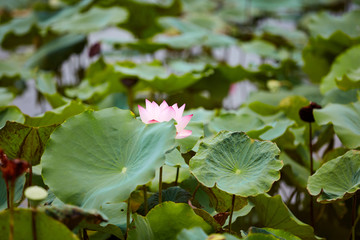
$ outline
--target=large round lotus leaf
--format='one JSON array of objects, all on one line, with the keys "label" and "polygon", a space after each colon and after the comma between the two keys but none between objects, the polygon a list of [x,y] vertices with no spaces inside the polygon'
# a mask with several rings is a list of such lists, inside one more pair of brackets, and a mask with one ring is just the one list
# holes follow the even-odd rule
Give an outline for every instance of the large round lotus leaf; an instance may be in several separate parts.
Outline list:
[{"label": "large round lotus leaf", "polygon": [[195,228],[188,229],[184,229],[178,234],[176,239],[179,240],[235,240],[240,239],[236,237],[227,233],[221,234],[212,234],[208,236],[200,227],[193,227]]},{"label": "large round lotus leaf", "polygon": [[307,187],[311,195],[316,195],[320,194],[316,201],[326,203],[338,200],[342,200],[350,198],[356,191],[360,189],[360,151],[354,150],[350,150],[345,154],[330,161],[326,163],[319,168],[314,175],[310,176],[308,181],[308,185]]},{"label": "large round lotus leaf", "polygon": [[45,182],[59,199],[66,203],[97,209],[106,202],[120,202],[126,200],[137,186],[145,184],[155,176],[155,170],[165,163],[165,152],[174,147],[175,129],[173,121],[146,125],[134,118],[130,111],[111,108],[95,112],[87,111],[69,119],[53,132],[42,158],[42,174]]},{"label": "large round lotus leaf", "polygon": [[[48,240],[50,235],[52,240],[74,240],[78,239],[66,226],[41,212],[37,212],[35,220],[36,220],[36,224],[37,240]],[[16,209],[14,212],[14,240],[27,240],[32,239],[32,223],[31,216],[32,211],[29,209]],[[9,229],[10,211],[4,211],[0,213],[0,228],[1,234],[0,239],[9,239]]]},{"label": "large round lotus leaf", "polygon": [[244,132],[234,132],[222,131],[213,138],[204,140],[200,145],[199,151],[190,161],[190,170],[198,180],[199,182],[208,187],[213,187],[216,183],[217,188],[229,193],[245,197],[255,195],[269,191],[273,182],[280,178],[280,170],[283,166],[282,162],[278,159],[280,151],[276,145],[268,141],[259,141],[251,139]]},{"label": "large round lotus leaf", "polygon": [[201,227],[207,234],[213,231],[212,227],[207,223],[199,216],[195,214],[191,207],[187,204],[181,203],[165,202],[155,207],[147,214],[147,218],[149,222],[154,235],[156,240],[175,240],[177,235],[181,230],[185,228],[187,229],[195,227]]},{"label": "large round lotus leaf", "polygon": [[356,102],[345,105],[341,104],[328,104],[325,108],[316,110],[314,112],[314,117],[318,125],[324,125],[330,123],[334,124],[334,130],[336,134],[344,145],[350,148],[355,148],[360,146],[360,121],[357,119],[360,119],[360,101]]}]

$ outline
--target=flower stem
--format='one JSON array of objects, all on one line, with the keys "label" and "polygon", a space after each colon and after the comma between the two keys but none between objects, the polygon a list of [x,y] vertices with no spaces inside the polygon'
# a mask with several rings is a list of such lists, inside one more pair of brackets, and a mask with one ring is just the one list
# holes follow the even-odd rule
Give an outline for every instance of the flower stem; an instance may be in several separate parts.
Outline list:
[{"label": "flower stem", "polygon": [[14,202],[15,184],[15,180],[14,180],[10,182],[10,194],[9,192],[10,198],[10,227],[9,240],[14,240],[14,205],[13,201]]},{"label": "flower stem", "polygon": [[33,208],[31,213],[31,217],[32,231],[33,240],[37,240],[36,224],[36,210],[37,212],[36,208]]},{"label": "flower stem", "polygon": [[129,87],[128,90],[128,97],[127,95],[128,100],[128,104],[130,111],[134,112],[133,111],[134,100],[134,96],[133,91],[131,87]]},{"label": "flower stem", "polygon": [[10,193],[9,184],[8,180],[5,180],[6,185],[7,197],[7,207],[9,210],[11,205],[10,202]]},{"label": "flower stem", "polygon": [[176,176],[175,180],[175,184],[173,185],[178,186],[178,181],[180,169],[180,166],[177,166]]},{"label": "flower stem", "polygon": [[229,221],[229,233],[231,233],[231,229],[232,219],[235,203],[235,194],[233,194],[232,197],[232,204],[230,216]]},{"label": "flower stem", "polygon": [[162,179],[163,171],[163,167],[160,167],[159,176],[159,201],[158,199],[160,205],[162,202]]},{"label": "flower stem", "polygon": [[[31,163],[29,167],[29,172],[27,185],[28,187],[32,186],[32,179],[33,175],[32,166]],[[29,200],[27,204],[28,208],[30,208],[30,202]]]},{"label": "flower stem", "polygon": [[144,201],[144,215],[146,216],[148,211],[147,196],[147,189],[146,185],[143,185],[143,189]]},{"label": "flower stem", "polygon": [[[310,176],[313,175],[313,157],[312,140],[312,125],[310,121],[309,124],[309,145],[310,163]],[[313,196],[310,195],[310,218],[311,226],[314,228],[315,223],[314,218],[314,205]]]}]

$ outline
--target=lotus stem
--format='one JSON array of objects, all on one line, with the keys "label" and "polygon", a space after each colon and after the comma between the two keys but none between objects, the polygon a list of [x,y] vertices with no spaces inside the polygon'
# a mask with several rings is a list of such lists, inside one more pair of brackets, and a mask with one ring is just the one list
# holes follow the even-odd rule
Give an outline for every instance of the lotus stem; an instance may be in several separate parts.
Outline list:
[{"label": "lotus stem", "polygon": [[191,199],[195,199],[196,194],[201,185],[199,182],[198,184],[194,190],[193,194],[192,195]]},{"label": "lotus stem", "polygon": [[235,203],[235,194],[233,194],[232,197],[232,205],[230,214],[229,223],[229,233],[231,233],[231,229],[232,219]]},{"label": "lotus stem", "polygon": [[175,184],[173,185],[178,186],[178,181],[180,169],[180,166],[177,166],[176,176],[175,180]]},{"label": "lotus stem", "polygon": [[356,217],[357,207],[356,209],[357,201],[357,194],[355,193],[352,199],[352,226],[351,230],[352,240],[355,240],[355,230],[357,221]]},{"label": "lotus stem", "polygon": [[[309,124],[309,145],[310,163],[310,176],[313,175],[313,157],[312,140],[312,125],[310,121]],[[313,196],[310,195],[310,217],[311,225],[314,229],[315,224],[314,217],[314,207]]]},{"label": "lotus stem", "polygon": [[89,239],[86,228],[83,228],[83,239],[85,240],[89,240]]},{"label": "lotus stem", "polygon": [[[30,163],[29,169],[28,184],[27,182],[28,187],[32,186],[32,181],[33,171],[32,166]],[[27,204],[28,208],[30,208],[30,201],[28,201]]]},{"label": "lotus stem", "polygon": [[148,211],[147,196],[147,189],[146,185],[143,185],[144,202],[144,215],[146,216]]},{"label": "lotus stem", "polygon": [[126,229],[126,237],[127,239],[129,229],[130,227],[130,211],[131,211],[130,207],[131,203],[130,200],[130,196],[127,203],[127,214],[126,218],[127,222],[126,220],[127,225],[125,226],[127,226]]},{"label": "lotus stem", "polygon": [[159,176],[159,201],[158,199],[160,205],[162,202],[162,181],[163,167],[160,167]]},{"label": "lotus stem", "polygon": [[134,96],[133,91],[131,87],[129,87],[128,90],[128,97],[127,95],[128,99],[128,103],[130,111],[134,112],[133,111],[134,100]]},{"label": "lotus stem", "polygon": [[10,192],[8,180],[5,180],[6,185],[7,197],[7,207],[9,210],[11,205],[10,202]]},{"label": "lotus stem", "polygon": [[10,225],[9,240],[14,240],[14,203],[15,185],[15,180],[10,182],[10,215]]},{"label": "lotus stem", "polygon": [[33,240],[37,240],[36,222],[36,212],[37,210],[35,206],[32,210],[31,215],[32,232]]}]

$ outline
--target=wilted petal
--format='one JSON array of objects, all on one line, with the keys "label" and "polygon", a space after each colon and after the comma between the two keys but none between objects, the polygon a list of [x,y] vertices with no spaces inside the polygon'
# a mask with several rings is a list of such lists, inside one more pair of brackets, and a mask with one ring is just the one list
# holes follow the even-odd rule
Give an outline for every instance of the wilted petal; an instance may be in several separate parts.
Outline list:
[{"label": "wilted petal", "polygon": [[177,132],[176,139],[180,139],[185,138],[191,135],[193,133],[191,132],[193,131],[184,129],[180,132]]}]

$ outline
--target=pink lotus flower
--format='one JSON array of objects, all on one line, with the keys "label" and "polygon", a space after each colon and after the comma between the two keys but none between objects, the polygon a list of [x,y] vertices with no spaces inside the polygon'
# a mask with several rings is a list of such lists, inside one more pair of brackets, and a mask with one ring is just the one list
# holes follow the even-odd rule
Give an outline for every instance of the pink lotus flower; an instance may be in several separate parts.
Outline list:
[{"label": "pink lotus flower", "polygon": [[146,99],[146,109],[138,105],[141,120],[147,124],[159,122],[169,121],[173,118],[176,122],[175,126],[177,131],[176,135],[176,139],[184,138],[190,136],[193,132],[190,130],[186,130],[185,128],[189,122],[193,115],[182,116],[185,106],[185,104],[178,108],[177,103],[172,106],[168,106],[168,105],[164,99],[160,106],[154,102],[155,101],[151,102]]}]

